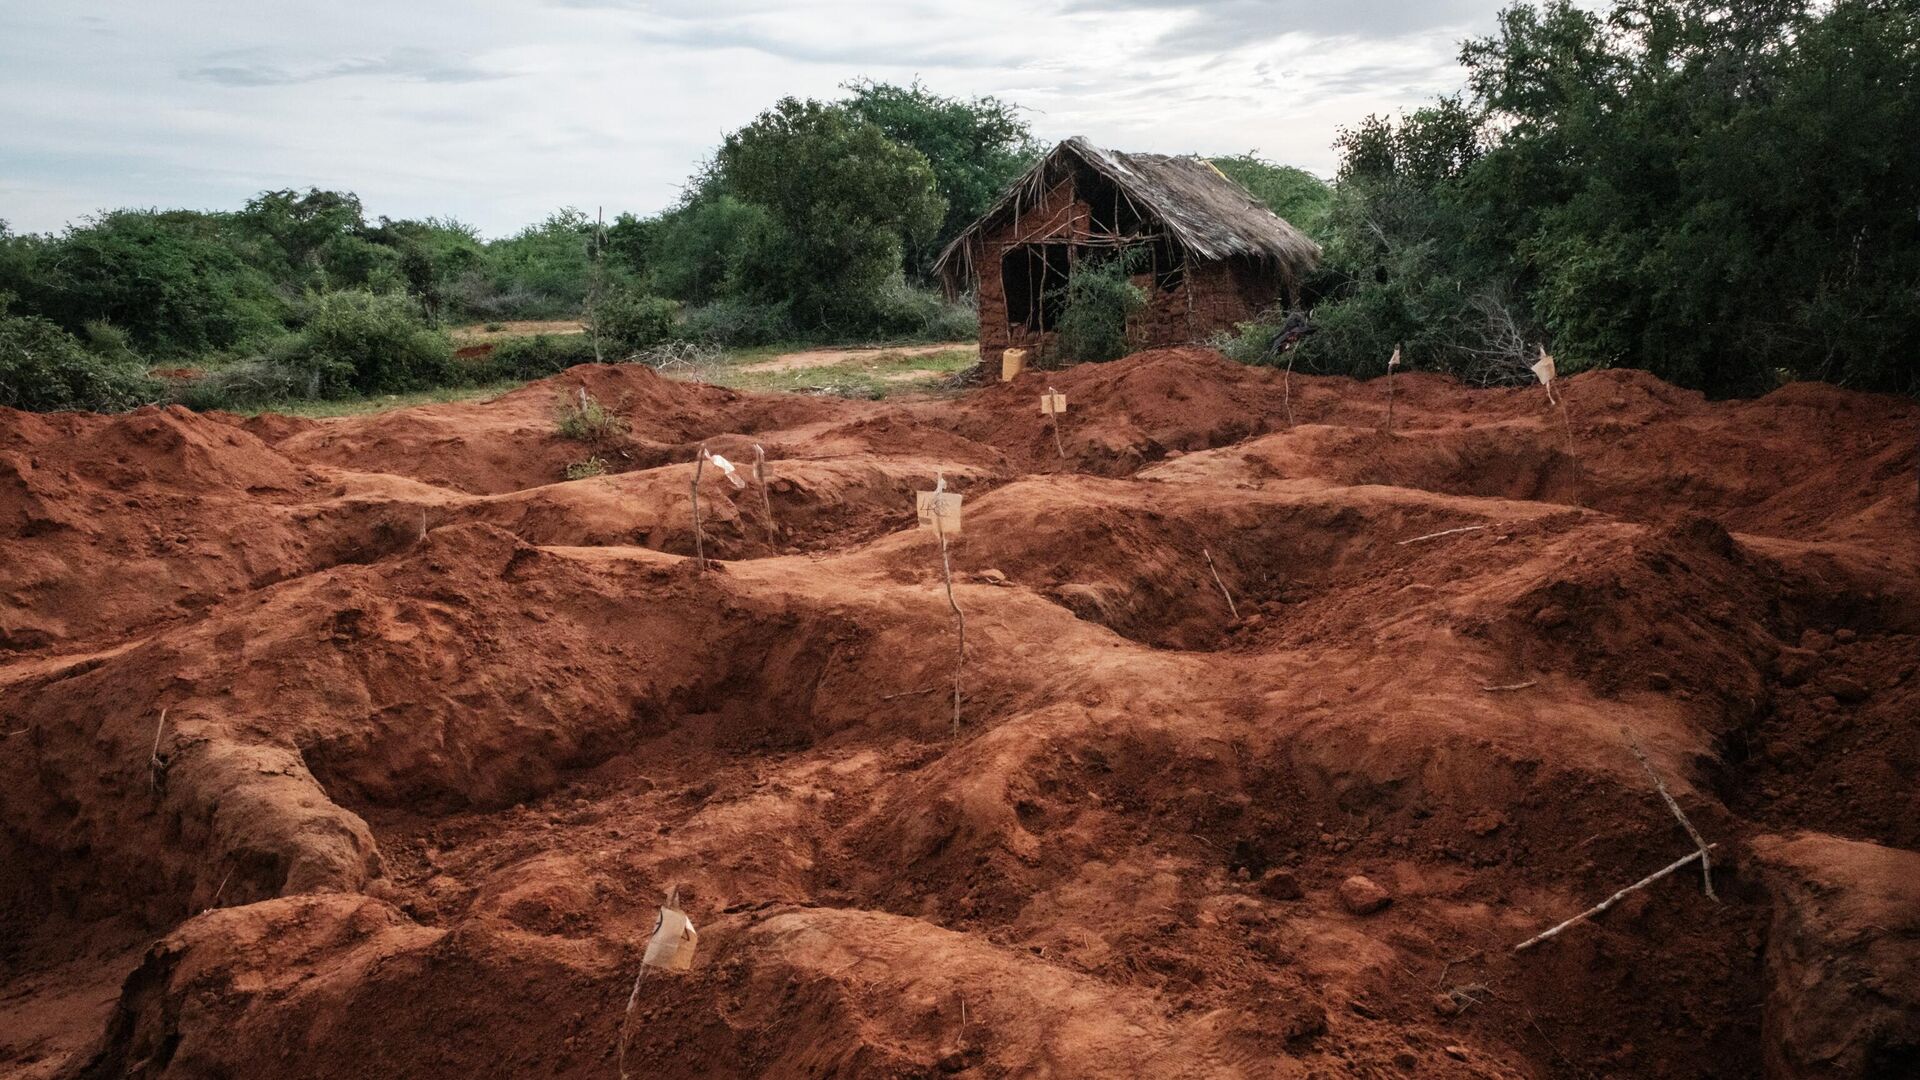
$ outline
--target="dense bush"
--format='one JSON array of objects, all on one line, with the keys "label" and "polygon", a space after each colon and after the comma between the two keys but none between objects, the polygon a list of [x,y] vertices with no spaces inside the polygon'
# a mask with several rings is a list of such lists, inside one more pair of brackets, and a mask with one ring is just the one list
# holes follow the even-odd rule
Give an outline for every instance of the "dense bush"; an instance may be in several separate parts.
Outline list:
[{"label": "dense bush", "polygon": [[51,321],[38,317],[6,314],[5,296],[0,295],[0,406],[39,411],[64,410],[118,411],[158,400],[163,396],[159,383],[147,377],[139,362],[96,355]]},{"label": "dense bush", "polygon": [[1070,361],[1103,361],[1121,358],[1129,351],[1126,329],[1127,318],[1145,306],[1146,294],[1129,280],[1130,269],[1139,262],[1135,252],[1082,258],[1074,263],[1065,285],[1055,292],[1061,303],[1061,313],[1056,328],[1055,344],[1059,359]]},{"label": "dense bush", "polygon": [[795,332],[786,303],[762,303],[742,298],[728,296],[685,312],[681,332],[690,339],[727,347],[750,347],[770,344],[794,338]]},{"label": "dense bush", "polygon": [[1907,133],[1920,128],[1920,6],[1877,0],[1726,2],[1719,0],[1619,0],[1602,13],[1554,0],[1507,8],[1494,35],[1464,43],[1468,91],[1394,122],[1373,116],[1345,132],[1327,257],[1335,282],[1314,315],[1322,330],[1302,347],[1302,362],[1332,369],[1376,371],[1396,341],[1405,341],[1408,362],[1477,376],[1526,374],[1513,362],[1529,342],[1548,341],[1564,369],[1602,365],[1641,366],[1671,381],[1723,395],[1765,390],[1784,376],[1833,380],[1869,389],[1920,392],[1920,215],[1920,160]]},{"label": "dense bush", "polygon": [[309,379],[307,397],[335,397],[350,393],[391,393],[428,388],[456,381],[452,344],[444,334],[427,328],[405,297],[354,291],[318,294],[308,299],[298,331],[269,350],[268,360],[304,374]]},{"label": "dense bush", "polygon": [[576,365],[596,361],[590,337],[584,334],[556,335],[541,334],[530,337],[512,338],[500,342],[486,358],[472,370],[478,381],[524,380],[542,378]]},{"label": "dense bush", "polygon": [[1333,197],[1332,187],[1314,175],[1298,168],[1276,164],[1251,153],[1212,158],[1211,163],[1225,175],[1245,188],[1275,214],[1316,240],[1323,240]]},{"label": "dense bush", "polygon": [[588,315],[591,333],[598,333],[603,357],[608,360],[617,360],[670,339],[674,334],[678,306],[674,301],[621,289],[614,289],[596,299]]}]

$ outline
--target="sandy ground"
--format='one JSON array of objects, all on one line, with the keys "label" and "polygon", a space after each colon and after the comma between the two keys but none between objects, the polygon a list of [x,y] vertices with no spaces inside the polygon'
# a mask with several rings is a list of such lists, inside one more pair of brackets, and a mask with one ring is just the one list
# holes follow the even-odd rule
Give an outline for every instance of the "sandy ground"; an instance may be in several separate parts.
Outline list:
[{"label": "sandy ground", "polygon": [[[962,342],[943,343],[874,348],[814,349],[788,353],[739,367],[740,371],[749,373],[780,372],[838,365],[846,362],[873,359],[885,356],[921,356],[956,350],[977,348],[976,342]],[[905,378],[918,377],[912,373],[906,373]]]},{"label": "sandy ground", "polygon": [[[1241,368],[1205,350],[1163,350],[917,403],[749,393],[663,379],[643,366],[585,366],[494,399],[323,420],[149,409],[118,416],[0,414],[0,1077],[615,1076],[623,1028],[635,1077],[1595,1077],[1906,1076],[1920,1051],[1920,586],[1912,402],[1797,384],[1755,401],[1712,403],[1633,371],[1586,373],[1565,384],[1577,459],[1539,387],[1473,391],[1436,375],[1400,375],[1388,432],[1386,386]],[[1651,768],[1713,849],[1711,899],[1695,863],[1524,954],[1512,946],[1694,849],[1646,771]],[[674,890],[701,933],[693,970],[634,978],[661,900]],[[939,475],[965,502],[948,558],[967,641],[961,668],[937,537],[915,525],[913,498]],[[626,423],[591,446],[556,434],[552,404],[585,388]],[[710,468],[699,489],[705,571],[695,561],[690,462],[701,444],[767,477],[738,490]],[[1037,401],[1049,382],[1069,397],[1057,443]],[[610,473],[568,483],[565,469],[592,454]]]}]

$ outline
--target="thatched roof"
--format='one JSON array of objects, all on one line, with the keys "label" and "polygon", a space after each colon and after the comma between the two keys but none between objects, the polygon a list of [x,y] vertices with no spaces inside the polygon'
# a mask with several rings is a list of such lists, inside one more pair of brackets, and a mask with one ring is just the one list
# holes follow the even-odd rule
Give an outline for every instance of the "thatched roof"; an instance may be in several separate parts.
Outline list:
[{"label": "thatched roof", "polygon": [[1097,148],[1079,136],[1064,140],[1012,185],[991,208],[950,243],[936,261],[935,270],[952,290],[974,281],[973,254],[981,235],[1040,203],[1047,191],[1077,165],[1082,165],[1114,183],[1141,216],[1155,221],[1194,260],[1211,261],[1240,257],[1272,263],[1296,281],[1319,261],[1318,245],[1201,157],[1125,153]]}]

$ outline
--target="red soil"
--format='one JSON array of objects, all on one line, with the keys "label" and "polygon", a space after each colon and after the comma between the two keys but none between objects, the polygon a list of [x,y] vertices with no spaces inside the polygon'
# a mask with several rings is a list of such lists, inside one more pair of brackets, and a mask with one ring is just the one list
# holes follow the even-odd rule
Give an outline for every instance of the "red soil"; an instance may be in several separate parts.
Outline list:
[{"label": "red soil", "polygon": [[[629,1060],[643,1076],[1909,1076],[1920,1063],[1920,544],[1916,537],[1913,402],[1798,385],[1753,402],[1711,403],[1632,371],[1569,379],[1574,451],[1539,389],[1470,390],[1437,376],[1399,376],[1389,434],[1385,385],[1246,370],[1203,350],[1162,350],[911,405],[753,394],[665,381],[642,367],[582,367],[491,401],[316,422],[151,409],[120,416],[0,414],[0,1077],[611,1075],[625,999],[660,898],[675,884],[702,934],[696,968],[643,980]],[[953,565],[968,632],[963,727],[949,732],[953,640],[933,537],[913,528],[912,494],[939,473],[969,498]],[[1523,955],[1510,947],[1690,850],[1622,734],[1630,731],[1715,850],[1716,904],[1691,866]],[[773,515],[709,470],[700,493],[712,572],[694,568],[687,489],[701,441],[747,467],[765,449]],[[584,386],[626,419],[628,431],[591,447],[555,434],[554,402]],[[1068,394],[1063,460],[1036,400],[1049,384]],[[593,453],[611,474],[564,483],[564,467]]]}]

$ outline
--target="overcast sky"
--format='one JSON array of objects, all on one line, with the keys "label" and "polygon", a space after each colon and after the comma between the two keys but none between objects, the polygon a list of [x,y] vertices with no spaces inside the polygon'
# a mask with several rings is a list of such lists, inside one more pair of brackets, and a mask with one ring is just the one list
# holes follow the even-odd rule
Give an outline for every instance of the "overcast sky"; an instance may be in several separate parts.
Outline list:
[{"label": "overcast sky", "polygon": [[983,0],[967,3],[873,0],[341,0],[322,3],[249,0],[0,0],[0,216],[16,231],[50,231],[105,206],[232,208],[263,188],[320,186],[358,191],[370,216],[453,215],[500,236],[565,205],[649,214],[669,204],[690,171],[724,136],[783,95],[830,97],[849,79],[921,80],[943,95],[995,94],[1025,107],[1036,136],[1049,142],[1078,133],[1113,149],[1216,154],[1246,150],[1330,176],[1334,128],[1371,112],[1393,112],[1459,86],[1456,41],[1491,29],[1500,0]]}]

